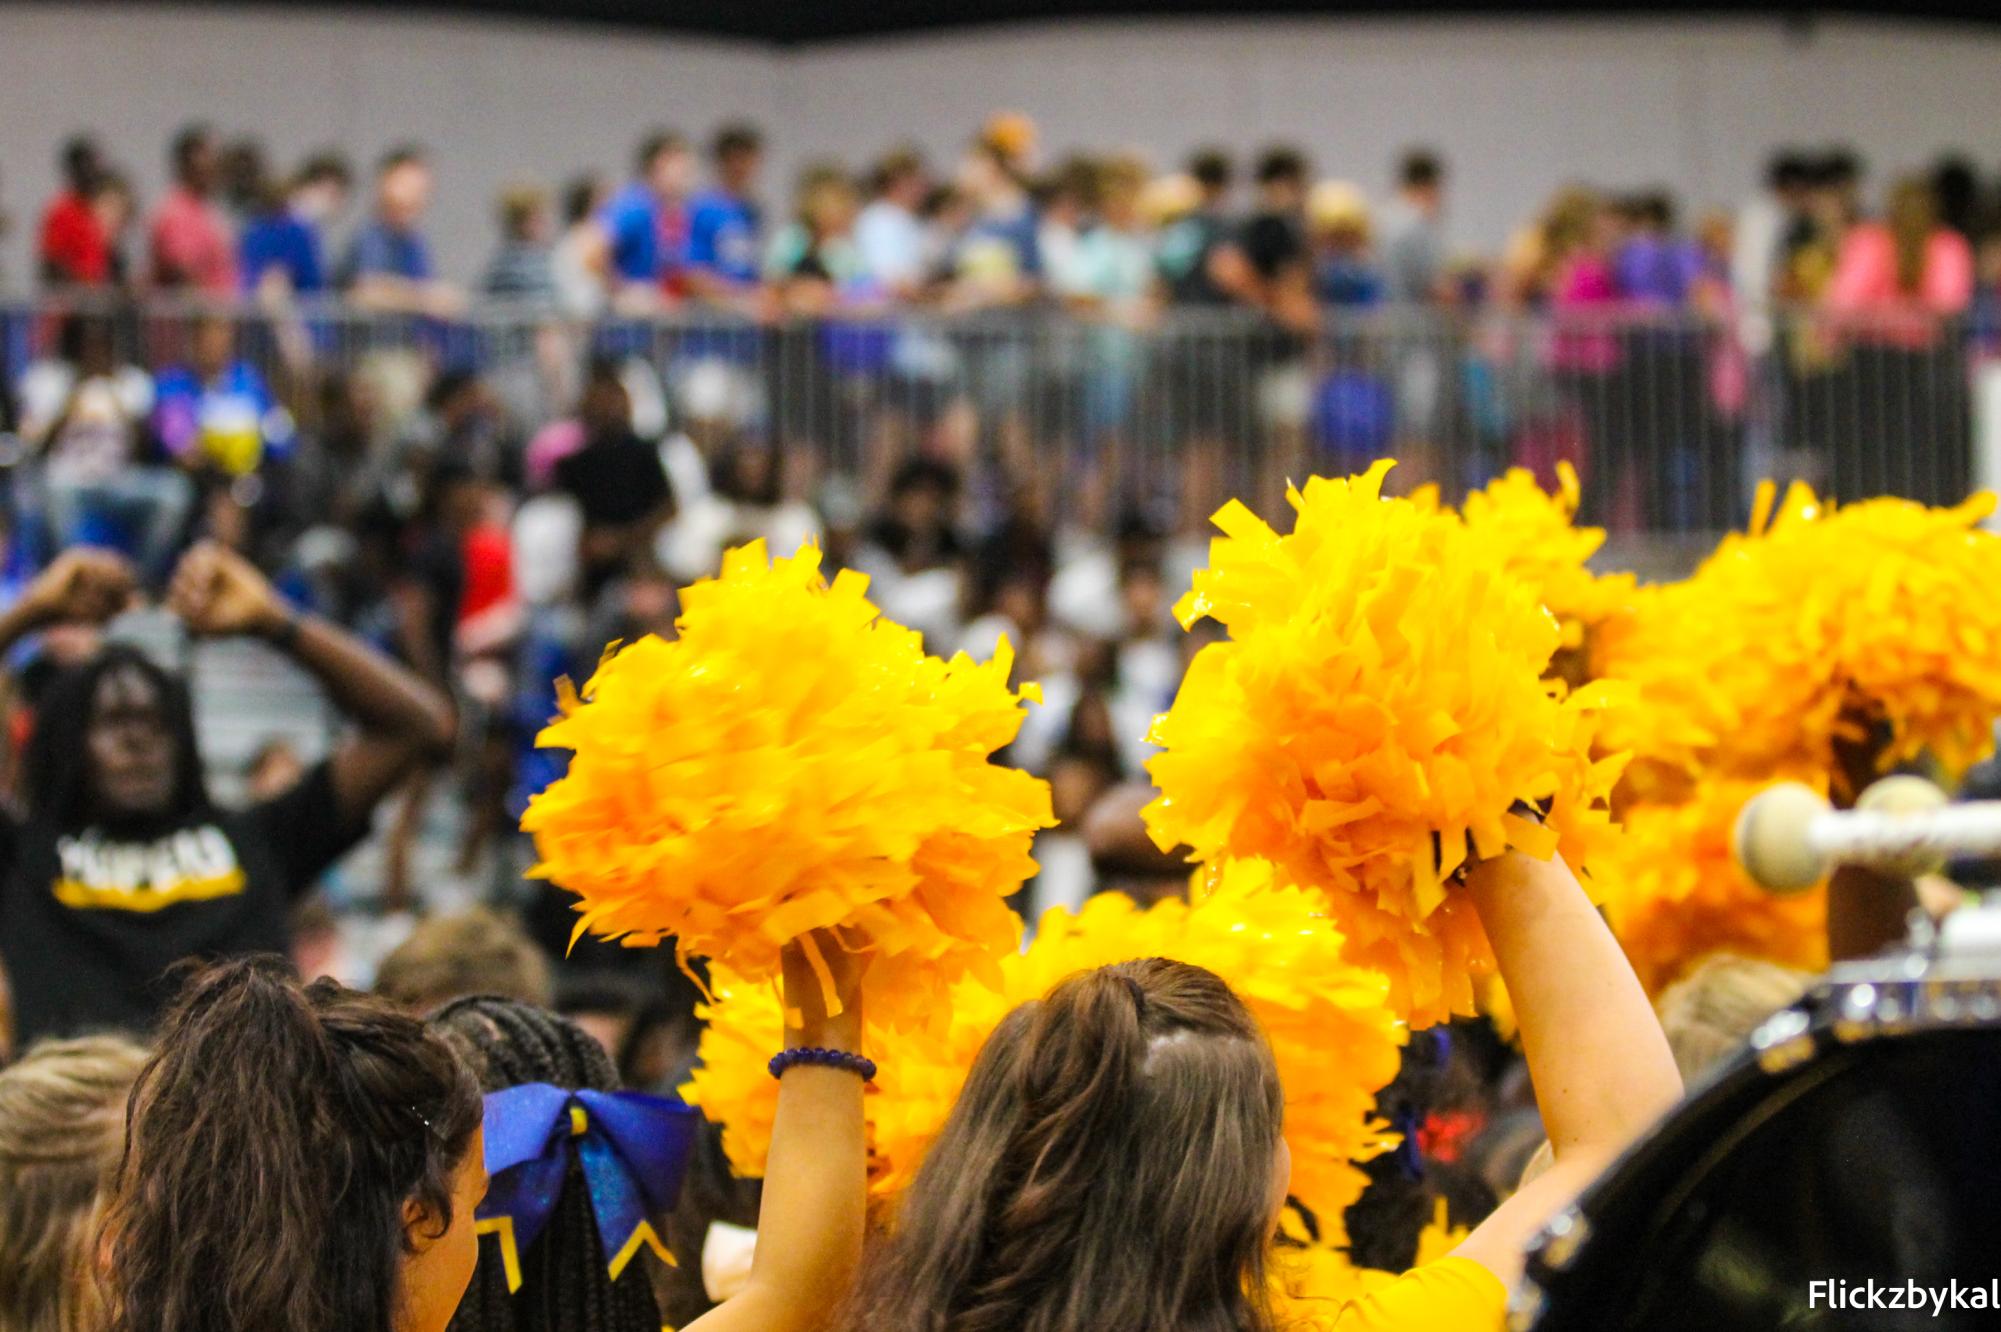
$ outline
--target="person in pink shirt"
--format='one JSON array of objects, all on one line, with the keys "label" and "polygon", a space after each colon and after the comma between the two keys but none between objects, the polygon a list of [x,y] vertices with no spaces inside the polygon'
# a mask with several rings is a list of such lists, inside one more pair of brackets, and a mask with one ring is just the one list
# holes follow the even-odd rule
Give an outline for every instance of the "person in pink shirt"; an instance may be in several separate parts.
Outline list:
[{"label": "person in pink shirt", "polygon": [[1974,256],[1967,237],[1942,222],[1930,183],[1916,176],[1901,179],[1891,188],[1882,219],[1859,222],[1844,235],[1823,304],[1838,334],[1846,335],[1848,392],[1840,394],[1832,452],[1833,492],[1843,503],[1888,493],[1943,504],[1963,499],[1969,482],[1971,428],[1966,366],[1949,329],[1970,307],[1975,283]]},{"label": "person in pink shirt", "polygon": [[219,157],[212,129],[194,124],[177,134],[170,149],[174,183],[154,214],[149,233],[149,280],[155,288],[188,291],[219,298],[235,298],[238,287],[234,242],[228,226],[213,198],[219,178]]}]

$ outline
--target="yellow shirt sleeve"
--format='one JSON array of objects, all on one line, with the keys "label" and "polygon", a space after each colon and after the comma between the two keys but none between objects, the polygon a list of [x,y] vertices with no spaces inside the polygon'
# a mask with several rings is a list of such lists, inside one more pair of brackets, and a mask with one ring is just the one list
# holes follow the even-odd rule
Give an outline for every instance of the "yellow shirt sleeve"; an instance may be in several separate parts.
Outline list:
[{"label": "yellow shirt sleeve", "polygon": [[1505,1318],[1507,1291],[1497,1276],[1478,1263],[1466,1258],[1446,1257],[1412,1270],[1346,1307],[1335,1321],[1331,1332],[1500,1332]]}]

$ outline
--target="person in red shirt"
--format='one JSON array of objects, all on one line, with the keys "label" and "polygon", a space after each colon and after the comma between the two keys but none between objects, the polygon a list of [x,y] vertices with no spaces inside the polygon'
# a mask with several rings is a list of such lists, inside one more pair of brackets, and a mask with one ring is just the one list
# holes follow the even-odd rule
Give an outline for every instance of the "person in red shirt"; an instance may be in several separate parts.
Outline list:
[{"label": "person in red shirt", "polygon": [[76,136],[65,144],[59,161],[65,188],[50,201],[43,215],[38,243],[38,265],[43,282],[54,287],[101,286],[110,280],[111,248],[93,201],[106,173],[99,147],[87,136]]},{"label": "person in red shirt", "polygon": [[182,129],[173,142],[170,154],[175,182],[154,215],[149,238],[151,284],[163,289],[185,289],[216,297],[233,297],[238,293],[235,247],[227,225],[212,199],[219,180],[219,156],[212,130],[200,124]]}]

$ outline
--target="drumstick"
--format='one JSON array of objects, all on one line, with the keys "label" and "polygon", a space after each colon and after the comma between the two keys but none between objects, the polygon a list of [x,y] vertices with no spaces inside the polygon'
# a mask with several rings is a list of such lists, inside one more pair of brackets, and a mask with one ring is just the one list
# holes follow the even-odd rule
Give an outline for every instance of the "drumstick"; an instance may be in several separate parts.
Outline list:
[{"label": "drumstick", "polygon": [[2001,800],[1948,805],[1938,788],[1916,777],[1892,777],[1869,787],[1854,811],[1835,811],[1820,794],[1799,783],[1784,783],[1760,793],[1745,806],[1733,833],[1733,851],[1746,873],[1767,890],[1779,893],[1802,891],[1816,883],[1841,864],[1863,866],[1906,878],[1936,871],[1951,855],[2001,855]]}]

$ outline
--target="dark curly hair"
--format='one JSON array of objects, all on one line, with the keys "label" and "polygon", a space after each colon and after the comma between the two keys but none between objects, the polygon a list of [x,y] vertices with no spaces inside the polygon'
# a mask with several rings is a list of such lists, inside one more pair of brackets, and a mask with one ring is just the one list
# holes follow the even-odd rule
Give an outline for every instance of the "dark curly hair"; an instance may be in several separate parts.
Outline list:
[{"label": "dark curly hair", "polygon": [[[451,1323],[449,1332],[658,1332],[664,1324],[641,1264],[632,1264],[616,1283],[612,1281],[578,1158],[572,1152],[561,1197],[547,1226],[521,1257],[522,1289],[510,1295],[493,1238],[483,1236],[481,1258],[472,1284]],[[612,1060],[596,1040],[574,1023],[547,1010],[508,999],[486,996],[456,1000],[431,1016],[431,1029],[461,1055],[487,1093],[530,1083],[547,1083],[570,1090],[616,1091],[621,1084]]]},{"label": "dark curly hair", "polygon": [[451,1222],[454,1178],[483,1119],[479,1088],[458,1058],[417,1019],[326,978],[302,987],[278,957],[234,960],[194,974],[164,1023],[156,1050],[132,1092],[122,1162],[105,1222],[105,1268],[111,1275],[111,1332],[395,1332],[400,1271],[412,1244],[404,1222],[405,1202],[416,1201],[443,1231]]}]

